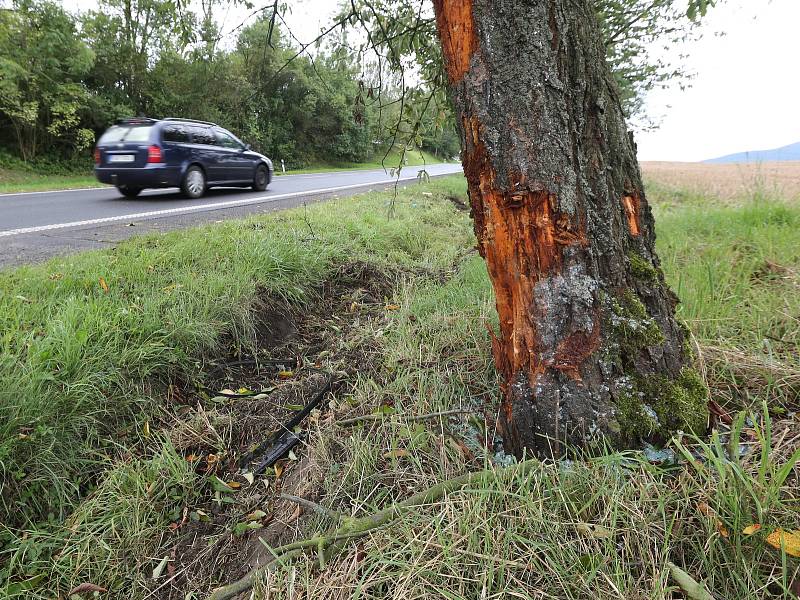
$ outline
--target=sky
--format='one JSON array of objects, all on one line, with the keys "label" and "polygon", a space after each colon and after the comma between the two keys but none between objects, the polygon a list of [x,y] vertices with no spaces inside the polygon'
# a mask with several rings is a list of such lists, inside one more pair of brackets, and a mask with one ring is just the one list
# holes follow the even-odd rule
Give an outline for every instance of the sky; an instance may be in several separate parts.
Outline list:
[{"label": "sky", "polygon": [[[722,0],[721,4],[710,11],[702,25],[703,38],[680,47],[666,50],[667,56],[689,55],[684,63],[695,75],[690,88],[681,91],[677,86],[651,91],[646,100],[646,111],[662,123],[657,130],[638,132],[636,136],[640,160],[697,161],[735,152],[768,149],[800,141],[800,69],[796,67],[800,48],[800,0]],[[295,35],[302,41],[310,41],[328,24],[339,0],[287,0],[290,11],[286,19]],[[218,21],[224,31],[231,31],[253,12],[240,6],[219,11]],[[67,8],[85,10],[96,7],[95,0],[63,0]],[[255,0],[255,6],[272,6],[271,0]]]},{"label": "sky", "polygon": [[[637,139],[640,160],[696,161],[741,151],[769,149],[800,141],[800,69],[797,65],[800,52],[800,0],[730,0],[711,10],[703,26],[704,38],[684,48],[691,56],[684,62],[696,75],[689,89],[654,90],[647,99],[646,106],[651,115],[664,115],[659,129],[651,132],[638,132]],[[722,37],[713,34],[721,31],[725,33]]]}]

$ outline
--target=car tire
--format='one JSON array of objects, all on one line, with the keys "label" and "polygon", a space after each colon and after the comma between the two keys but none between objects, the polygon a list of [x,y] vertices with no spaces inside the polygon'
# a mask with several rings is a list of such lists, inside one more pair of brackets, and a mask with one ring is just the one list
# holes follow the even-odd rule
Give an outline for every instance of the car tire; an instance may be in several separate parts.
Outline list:
[{"label": "car tire", "polygon": [[206,190],[206,181],[204,172],[199,166],[193,165],[188,168],[181,183],[181,189],[184,195],[192,199],[196,199],[202,197]]},{"label": "car tire", "polygon": [[256,191],[263,191],[267,189],[270,179],[269,171],[266,165],[262,164],[257,166],[254,174],[254,178],[252,188]]},{"label": "car tire", "polygon": [[117,187],[118,192],[127,198],[136,198],[141,192],[143,188],[127,186],[128,185],[121,185]]}]

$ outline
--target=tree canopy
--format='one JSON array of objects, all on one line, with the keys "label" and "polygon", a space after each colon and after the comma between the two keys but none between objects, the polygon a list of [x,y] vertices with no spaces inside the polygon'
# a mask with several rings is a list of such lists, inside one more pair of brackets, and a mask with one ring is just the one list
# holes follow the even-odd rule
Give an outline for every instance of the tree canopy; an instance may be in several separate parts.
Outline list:
[{"label": "tree canopy", "polygon": [[[194,12],[187,3],[170,0],[100,0],[98,9],[73,15],[54,0],[10,0],[10,7],[0,12],[0,146],[27,161],[43,154],[59,156],[87,155],[97,135],[116,119],[127,115],[174,116],[211,120],[234,130],[254,147],[297,167],[315,161],[361,161],[386,146],[419,147],[449,158],[460,150],[442,77],[442,63],[430,0],[354,0],[343,3],[338,17],[313,49],[299,43],[284,23],[280,5],[254,6],[253,18],[222,40],[213,13],[223,5],[219,0],[203,0]],[[697,34],[696,24],[711,4],[711,0],[693,0],[688,4],[674,0],[593,0],[626,116],[643,119],[643,95],[655,86],[689,79],[682,66],[651,52],[656,45],[673,44]]]}]

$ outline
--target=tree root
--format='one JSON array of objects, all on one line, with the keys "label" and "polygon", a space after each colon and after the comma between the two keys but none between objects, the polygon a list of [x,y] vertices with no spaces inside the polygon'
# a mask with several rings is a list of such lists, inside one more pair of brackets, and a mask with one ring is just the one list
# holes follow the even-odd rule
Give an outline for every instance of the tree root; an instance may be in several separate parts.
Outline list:
[{"label": "tree root", "polygon": [[207,600],[229,600],[239,594],[251,589],[257,577],[273,570],[288,560],[300,555],[306,548],[315,548],[320,555],[320,563],[324,564],[324,553],[328,550],[329,557],[344,547],[347,540],[360,537],[387,524],[411,509],[435,502],[447,494],[455,492],[468,485],[480,485],[498,478],[526,474],[541,464],[538,460],[531,459],[500,469],[488,469],[480,472],[468,473],[440,483],[377,512],[360,518],[345,518],[342,526],[327,533],[281,546],[274,549],[268,548],[274,557],[273,561],[263,566],[258,567],[237,581],[214,590]]}]

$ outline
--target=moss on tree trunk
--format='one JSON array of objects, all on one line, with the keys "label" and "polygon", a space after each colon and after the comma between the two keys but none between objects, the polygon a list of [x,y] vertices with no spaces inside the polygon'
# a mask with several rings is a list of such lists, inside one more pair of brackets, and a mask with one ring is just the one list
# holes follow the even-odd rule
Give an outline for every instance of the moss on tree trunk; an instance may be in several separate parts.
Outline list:
[{"label": "moss on tree trunk", "polygon": [[666,286],[654,248],[654,223],[641,181],[633,138],[628,132],[617,92],[608,68],[597,22],[588,0],[434,0],[437,24],[462,141],[462,159],[467,179],[476,235],[495,290],[501,331],[493,337],[494,361],[504,380],[501,423],[507,447],[519,456],[526,449],[548,454],[562,454],[566,445],[583,446],[602,436],[621,448],[639,445],[643,439],[658,441],[678,429],[702,431],[707,421],[706,390],[690,364],[684,329],[675,320],[676,297]]}]

